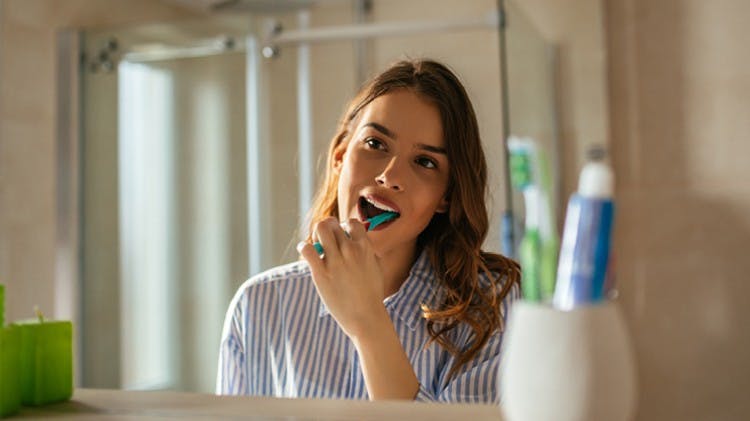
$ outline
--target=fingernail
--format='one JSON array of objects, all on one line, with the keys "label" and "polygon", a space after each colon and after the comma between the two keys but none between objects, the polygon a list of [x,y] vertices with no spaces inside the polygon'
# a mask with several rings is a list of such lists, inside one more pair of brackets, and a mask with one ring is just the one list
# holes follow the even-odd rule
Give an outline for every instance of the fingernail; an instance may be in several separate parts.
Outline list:
[{"label": "fingernail", "polygon": [[347,238],[351,238],[350,232],[351,230],[350,224],[346,221],[345,221],[340,224],[340,225],[342,229],[347,237]]},{"label": "fingernail", "polygon": [[306,243],[305,241],[301,241],[296,245],[296,249],[299,253],[303,249]]}]

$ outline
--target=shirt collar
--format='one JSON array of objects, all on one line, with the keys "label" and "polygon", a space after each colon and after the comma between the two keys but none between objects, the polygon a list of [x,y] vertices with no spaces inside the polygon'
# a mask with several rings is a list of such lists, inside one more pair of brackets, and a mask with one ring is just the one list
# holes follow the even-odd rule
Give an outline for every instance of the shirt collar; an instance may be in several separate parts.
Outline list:
[{"label": "shirt collar", "polygon": [[[390,314],[399,317],[412,330],[416,330],[419,320],[424,316],[420,305],[434,306],[438,299],[437,294],[437,280],[427,252],[423,250],[412,266],[408,276],[397,292],[386,298],[383,302]],[[330,314],[327,308],[320,300],[319,318]]]}]

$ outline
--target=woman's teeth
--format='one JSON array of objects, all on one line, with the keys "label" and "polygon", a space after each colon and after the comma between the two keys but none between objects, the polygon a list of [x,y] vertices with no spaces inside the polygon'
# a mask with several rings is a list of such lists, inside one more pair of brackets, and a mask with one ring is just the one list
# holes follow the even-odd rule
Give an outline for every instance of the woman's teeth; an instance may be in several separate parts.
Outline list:
[{"label": "woman's teeth", "polygon": [[373,206],[377,208],[378,209],[385,211],[397,213],[398,212],[394,209],[386,205],[379,203],[373,201],[366,198],[365,200]]},{"label": "woman's teeth", "polygon": [[398,218],[397,217],[401,215],[391,207],[369,199],[363,196],[361,196],[359,200],[359,207],[360,215],[363,221],[369,221],[379,216],[383,217],[388,214],[393,216],[386,218],[386,220]]}]

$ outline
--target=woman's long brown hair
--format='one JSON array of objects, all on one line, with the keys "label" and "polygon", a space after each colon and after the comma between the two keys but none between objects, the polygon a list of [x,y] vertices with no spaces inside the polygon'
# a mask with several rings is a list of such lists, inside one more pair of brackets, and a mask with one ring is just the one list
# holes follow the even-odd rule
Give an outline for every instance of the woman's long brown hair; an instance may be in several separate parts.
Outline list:
[{"label": "woman's long brown hair", "polygon": [[[446,195],[449,203],[449,211],[435,215],[428,226],[420,235],[417,242],[418,248],[426,250],[447,297],[438,309],[421,306],[431,338],[457,357],[457,362],[448,374],[450,378],[477,354],[495,331],[503,329],[500,305],[515,283],[520,283],[519,265],[514,261],[501,255],[482,251],[481,246],[487,234],[489,224],[485,198],[487,186],[487,165],[480,138],[478,125],[474,111],[464,87],[453,73],[442,64],[429,60],[399,61],[366,84],[349,105],[330,144],[325,178],[310,211],[308,233],[312,233],[314,225],[329,216],[338,217],[337,189],[338,177],[334,168],[334,157],[345,148],[349,140],[353,123],[360,111],[377,97],[398,89],[408,89],[430,101],[439,109],[450,167],[449,182]],[[448,333],[461,323],[466,323],[473,331],[473,339],[468,347],[460,348],[450,340]],[[492,282],[484,288],[479,282],[479,271],[484,272]]]}]

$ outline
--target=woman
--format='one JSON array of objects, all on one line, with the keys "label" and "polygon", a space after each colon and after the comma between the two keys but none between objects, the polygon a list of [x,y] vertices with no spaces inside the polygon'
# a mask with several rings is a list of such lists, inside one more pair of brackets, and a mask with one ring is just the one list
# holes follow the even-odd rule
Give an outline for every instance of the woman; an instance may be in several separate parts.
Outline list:
[{"label": "woman", "polygon": [[[216,393],[278,396],[372,399],[410,399],[452,402],[498,402],[497,379],[503,322],[510,303],[519,293],[519,267],[513,260],[480,249],[489,227],[485,199],[487,171],[474,110],[462,85],[450,69],[431,60],[397,62],[366,85],[348,108],[329,149],[326,178],[312,208],[308,238],[297,246],[303,260],[256,275],[240,287],[229,308],[222,337]],[[389,211],[397,217],[367,232],[370,217]],[[315,240],[326,250],[322,256],[315,252]]]}]

